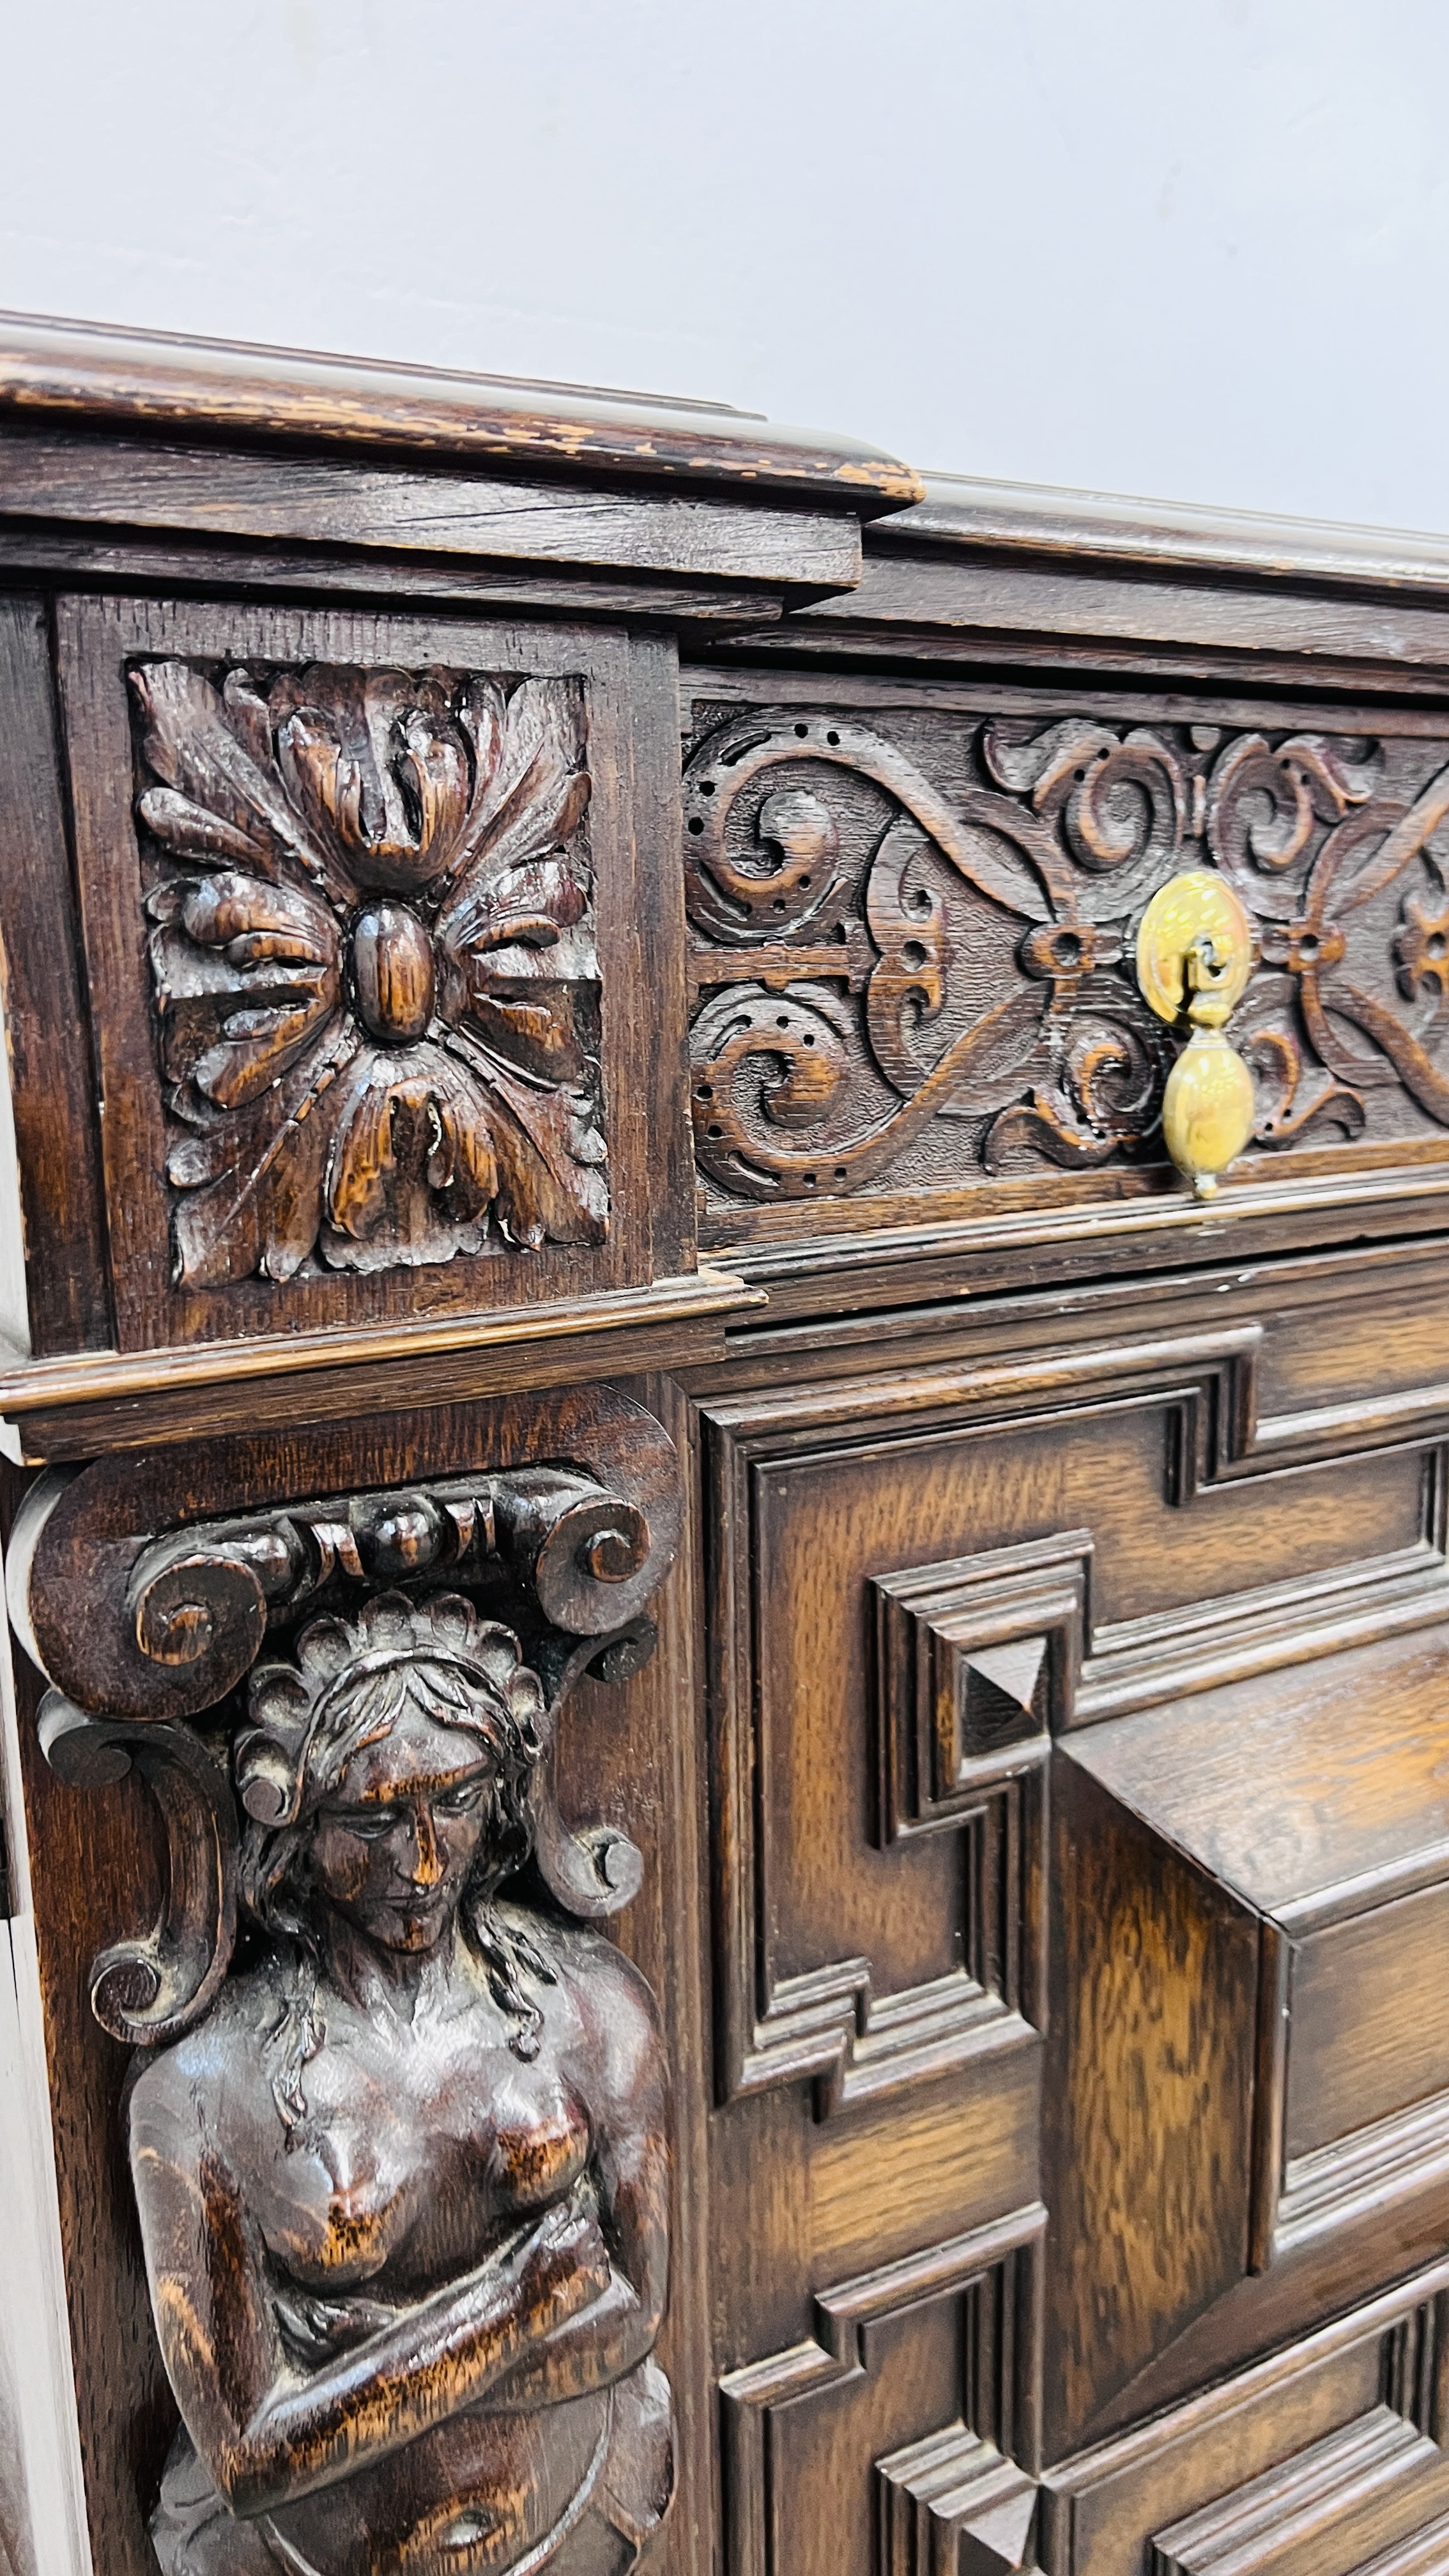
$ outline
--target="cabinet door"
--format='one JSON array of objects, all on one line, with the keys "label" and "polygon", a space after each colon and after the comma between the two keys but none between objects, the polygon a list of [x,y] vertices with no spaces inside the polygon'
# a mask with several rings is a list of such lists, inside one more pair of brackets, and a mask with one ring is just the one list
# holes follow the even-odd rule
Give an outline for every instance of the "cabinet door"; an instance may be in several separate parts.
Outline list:
[{"label": "cabinet door", "polygon": [[731,1383],[696,1384],[704,1425],[715,1944],[712,2205],[728,2566],[754,2576],[840,2569],[1323,2570],[1434,2566],[1448,2508],[1449,1720],[1445,1707],[1444,1404],[1423,1304],[1427,1274],[1402,1255],[1313,1260],[1144,1287],[1125,1331],[1121,1291],[866,1323],[758,1336]]}]

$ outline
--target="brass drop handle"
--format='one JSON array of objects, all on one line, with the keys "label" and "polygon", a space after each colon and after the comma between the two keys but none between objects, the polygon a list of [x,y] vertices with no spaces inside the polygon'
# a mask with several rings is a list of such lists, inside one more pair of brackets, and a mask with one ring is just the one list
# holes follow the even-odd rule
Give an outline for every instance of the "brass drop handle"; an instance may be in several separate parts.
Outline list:
[{"label": "brass drop handle", "polygon": [[1256,1118],[1252,1073],[1226,1037],[1226,1025],[1247,984],[1255,958],[1252,922],[1231,886],[1213,871],[1199,869],[1183,872],[1157,891],[1145,911],[1138,933],[1136,959],[1139,986],[1152,1011],[1171,1026],[1188,1025],[1188,1042],[1169,1073],[1163,1100],[1163,1134],[1173,1162],[1201,1199],[1216,1194],[1219,1175],[1248,1144]]}]

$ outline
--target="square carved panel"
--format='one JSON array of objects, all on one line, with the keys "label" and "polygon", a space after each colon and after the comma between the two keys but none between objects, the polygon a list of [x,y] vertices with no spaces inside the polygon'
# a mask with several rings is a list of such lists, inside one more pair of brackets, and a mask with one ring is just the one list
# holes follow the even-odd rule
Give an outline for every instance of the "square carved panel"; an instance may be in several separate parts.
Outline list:
[{"label": "square carved panel", "polygon": [[599,984],[587,818],[591,787],[584,689],[577,677],[524,678],[437,665],[407,671],[336,664],[199,664],[174,655],[132,662],[127,674],[144,787],[138,801],[153,998],[172,1141],[167,1156],[176,1280],[184,1286],[439,1264],[495,1246],[604,1241],[610,1204],[599,1066]]},{"label": "square carved panel", "polygon": [[[679,1170],[658,1140],[683,1121],[678,897],[640,852],[635,684],[649,653],[607,630],[461,625],[318,611],[78,600],[61,604],[59,661],[74,810],[83,936],[100,1080],[103,1184],[118,1346],[124,1349],[571,1300],[644,1285],[687,1267],[693,1222]],[[647,1033],[630,996],[650,992]]]}]

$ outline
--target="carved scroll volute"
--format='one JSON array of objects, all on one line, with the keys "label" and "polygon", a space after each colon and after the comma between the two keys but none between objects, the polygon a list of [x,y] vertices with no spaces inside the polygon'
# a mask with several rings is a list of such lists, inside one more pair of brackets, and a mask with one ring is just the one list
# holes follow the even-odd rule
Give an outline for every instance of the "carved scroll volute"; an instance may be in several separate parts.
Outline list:
[{"label": "carved scroll volute", "polygon": [[631,1838],[616,1826],[601,1824],[571,1830],[561,1818],[556,1779],[559,1717],[575,1684],[587,1676],[609,1684],[620,1684],[642,1669],[654,1650],[658,1633],[650,1620],[638,1618],[605,1638],[589,1638],[569,1656],[553,1685],[545,1726],[544,1758],[534,1788],[535,1861],[549,1891],[570,1911],[587,1919],[604,1919],[624,1909],[639,1891],[643,1873],[642,1856]]},{"label": "carved scroll volute", "polygon": [[[7,1573],[12,1621],[27,1652],[54,1686],[42,1706],[41,1743],[53,1770],[74,1784],[101,1789],[134,1769],[158,1805],[167,1838],[168,1888],[160,1919],[147,1935],[121,1941],[94,1962],[91,1991],[98,2019],[116,2037],[149,2045],[174,2038],[207,2012],[229,1965],[237,1927],[238,1806],[224,1737],[239,1723],[239,1693],[270,1635],[288,1636],[316,1615],[349,1618],[386,1593],[422,1600],[444,1591],[475,1600],[537,1664],[545,1701],[539,1765],[531,1789],[535,1865],[560,1903],[578,1916],[606,1917],[630,1902],[641,1880],[640,1853],[617,1826],[570,1831],[559,1814],[555,1782],[559,1715],[583,1674],[620,1682],[647,1660],[656,1634],[643,1612],[678,1547],[681,1501],[674,1448],[659,1423],[629,1400],[596,1388],[586,1396],[515,1399],[504,1418],[506,1464],[459,1477],[429,1475],[367,1491],[300,1499],[169,1529],[144,1526],[145,1512],[185,1488],[164,1460],[110,1461],[40,1477],[18,1514]],[[255,1489],[264,1443],[224,1441],[190,1468],[189,1493],[203,1502]],[[216,1712],[206,1736],[186,1722]],[[427,1439],[404,1445],[415,1465]],[[500,1409],[478,1408],[491,1429]]]},{"label": "carved scroll volute", "polygon": [[[92,1962],[89,1991],[96,2018],[111,2037],[128,2044],[161,2045],[180,2035],[208,2010],[226,1973],[235,1943],[237,1822],[234,1798],[223,1762],[190,1728],[165,1718],[140,1726],[130,1713],[102,1714],[79,1706],[60,1688],[50,1688],[41,1704],[38,1727],[42,1750],[55,1775],[72,1785],[102,1790],[134,1771],[146,1785],[161,1815],[166,1840],[166,1890],[158,1920],[147,1934],[118,1940]],[[48,1530],[78,1481],[76,1470],[62,1469],[38,1478],[18,1511],[6,1568],[11,1621],[33,1662],[47,1671],[33,1612],[45,1602],[34,1576]],[[256,1586],[224,1569],[207,1611],[229,1657],[259,1645],[266,1625]],[[181,1633],[193,1644],[201,1633],[202,1619],[194,1608]]]},{"label": "carved scroll volute", "polygon": [[189,1727],[165,1723],[145,1729],[89,1717],[54,1690],[43,1701],[38,1724],[42,1749],[52,1770],[70,1785],[104,1789],[133,1770],[144,1780],[160,1811],[166,1831],[167,1894],[158,1922],[149,1935],[121,1940],[98,1955],[90,1971],[90,1997],[96,2018],[112,2037],[131,2044],[158,2046],[180,2035],[209,2009],[226,1973],[235,1943],[237,1822],[231,1787],[221,1762]]}]

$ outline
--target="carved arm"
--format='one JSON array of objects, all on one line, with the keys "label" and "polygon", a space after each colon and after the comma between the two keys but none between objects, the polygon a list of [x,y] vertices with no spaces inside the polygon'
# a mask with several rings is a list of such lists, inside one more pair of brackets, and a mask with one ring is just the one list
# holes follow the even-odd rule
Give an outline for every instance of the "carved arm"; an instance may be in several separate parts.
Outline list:
[{"label": "carved arm", "polygon": [[576,1988],[588,2016],[594,2138],[593,2177],[598,2190],[600,2227],[610,2258],[608,2285],[600,2298],[560,2318],[507,2373],[487,2400],[493,2407],[515,2411],[551,2404],[609,2385],[635,2367],[653,2347],[664,2314],[668,2274],[670,2139],[664,2060],[653,1997],[628,1962],[602,1940],[590,1940],[587,1974]]},{"label": "carved arm", "polygon": [[142,2077],[132,2107],[132,2171],[148,2254],[152,2300],[167,2369],[192,2438],[234,2513],[253,2517],[335,2483],[369,2462],[385,2457],[486,2396],[509,2367],[579,2310],[608,2296],[613,2284],[588,2183],[530,2227],[518,2227],[475,2270],[392,2318],[361,2342],[302,2378],[288,2362],[264,2283],[264,2255],[245,2213],[238,2182],[152,2078]]}]

